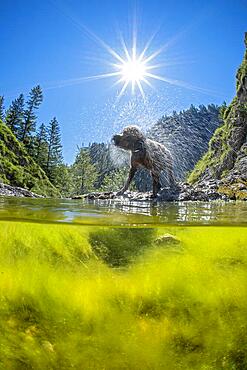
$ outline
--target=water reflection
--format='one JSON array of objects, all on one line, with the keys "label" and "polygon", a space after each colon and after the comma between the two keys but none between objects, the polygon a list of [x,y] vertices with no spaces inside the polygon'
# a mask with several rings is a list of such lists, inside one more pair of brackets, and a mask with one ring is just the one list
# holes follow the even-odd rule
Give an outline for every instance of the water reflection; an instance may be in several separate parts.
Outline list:
[{"label": "water reflection", "polygon": [[149,202],[128,201],[126,200],[122,202],[113,200],[103,201],[70,200],[58,199],[42,199],[16,198],[0,197],[0,220],[27,221],[49,223],[71,223],[93,225],[143,225],[166,224],[196,224],[243,225],[247,224],[247,202],[209,202],[205,203],[201,202],[173,202],[160,204]]}]

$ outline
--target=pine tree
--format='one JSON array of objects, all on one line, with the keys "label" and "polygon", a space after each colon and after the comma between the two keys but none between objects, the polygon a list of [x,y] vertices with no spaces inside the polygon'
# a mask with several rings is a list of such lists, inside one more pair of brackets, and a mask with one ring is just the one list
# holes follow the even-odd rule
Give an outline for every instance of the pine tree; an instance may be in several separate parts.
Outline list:
[{"label": "pine tree", "polygon": [[91,163],[90,155],[87,148],[80,148],[74,163],[71,168],[71,173],[73,181],[73,193],[77,195],[83,194],[92,191],[96,189],[94,185],[97,179],[98,175],[95,165]]},{"label": "pine tree", "polygon": [[27,102],[27,108],[24,112],[24,118],[20,134],[20,141],[21,141],[25,144],[29,151],[30,151],[31,138],[36,129],[36,122],[37,118],[35,114],[35,110],[39,107],[43,99],[43,96],[42,91],[40,86],[38,85],[32,89],[29,95],[29,98]]},{"label": "pine tree", "polygon": [[4,121],[4,96],[0,96],[0,120]]},{"label": "pine tree", "polygon": [[[129,170],[126,166],[125,168],[115,169],[117,170],[112,171],[107,175],[105,176],[102,184],[100,188],[100,191],[117,191],[122,188],[125,182],[128,175]],[[136,190],[134,183],[133,182],[130,186],[130,190]]]},{"label": "pine tree", "polygon": [[18,139],[20,136],[20,134],[23,122],[24,114],[24,95],[20,94],[18,98],[13,101],[10,106],[6,112],[5,121],[7,125],[17,137]]},{"label": "pine tree", "polygon": [[53,183],[55,186],[59,191],[63,197],[70,197],[73,191],[73,180],[71,174],[71,170],[69,166],[65,164],[61,163],[63,164],[60,164],[56,167],[54,172],[55,176]]},{"label": "pine tree", "polygon": [[56,167],[61,164],[63,163],[62,151],[61,138],[59,125],[57,120],[55,116],[50,122],[48,127],[47,134],[47,139],[48,149],[46,167],[46,171],[50,179],[50,180],[54,182],[56,177]]},{"label": "pine tree", "polygon": [[110,152],[107,144],[101,143],[92,143],[89,147],[89,151],[91,162],[94,164],[96,169],[100,175],[98,177],[95,185],[98,189],[102,186],[105,176],[114,171],[115,167],[115,166],[111,158]]},{"label": "pine tree", "polygon": [[47,132],[46,127],[44,123],[42,123],[39,128],[38,132],[36,136],[35,145],[35,161],[39,164],[41,168],[46,169],[46,165],[48,156],[48,149],[47,136]]}]

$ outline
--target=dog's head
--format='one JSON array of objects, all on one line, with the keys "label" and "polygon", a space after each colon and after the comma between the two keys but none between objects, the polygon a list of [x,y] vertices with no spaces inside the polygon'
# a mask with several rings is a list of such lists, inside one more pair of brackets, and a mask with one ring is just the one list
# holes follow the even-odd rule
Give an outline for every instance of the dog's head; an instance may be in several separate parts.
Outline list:
[{"label": "dog's head", "polygon": [[122,149],[127,150],[135,151],[136,150],[140,147],[140,143],[143,143],[145,136],[137,126],[126,126],[128,127],[124,128],[122,133],[117,135],[114,135],[112,139],[114,145]]}]

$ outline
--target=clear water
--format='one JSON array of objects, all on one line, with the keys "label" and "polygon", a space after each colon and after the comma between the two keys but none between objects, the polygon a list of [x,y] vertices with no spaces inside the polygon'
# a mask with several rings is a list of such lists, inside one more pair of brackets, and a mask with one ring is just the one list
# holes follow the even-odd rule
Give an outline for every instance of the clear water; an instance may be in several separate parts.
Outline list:
[{"label": "clear water", "polygon": [[123,202],[110,200],[108,201],[93,201],[89,202],[81,200],[10,198],[0,197],[0,220],[40,222],[41,223],[58,223],[90,225],[114,225],[118,226],[149,225],[202,225],[243,226],[247,225],[247,202],[171,202],[160,204],[156,204],[149,202],[131,202],[127,201]]},{"label": "clear water", "polygon": [[247,202],[213,203],[189,202],[159,205],[138,202],[126,203],[112,201],[97,203],[65,200],[0,198],[0,369],[168,369],[247,369],[247,355]]}]

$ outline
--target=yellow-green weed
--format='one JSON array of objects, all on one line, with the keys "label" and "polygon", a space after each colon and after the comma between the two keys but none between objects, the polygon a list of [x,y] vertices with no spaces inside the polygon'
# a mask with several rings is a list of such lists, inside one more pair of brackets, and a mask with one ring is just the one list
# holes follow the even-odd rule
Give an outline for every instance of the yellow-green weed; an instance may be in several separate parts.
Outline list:
[{"label": "yellow-green weed", "polygon": [[[137,369],[188,369],[247,369],[247,363],[247,229],[239,227],[163,227],[143,232],[144,248],[139,244],[141,232],[119,229],[65,225],[52,225],[28,223],[0,222],[0,330],[0,369],[33,369],[37,370],[56,369]],[[167,233],[176,236],[181,244],[155,244],[154,239]],[[108,251],[111,236],[118,252]],[[101,247],[106,248],[107,258],[98,253]],[[133,248],[127,248],[125,237]],[[97,246],[91,246],[93,239]],[[115,258],[111,265],[111,255]],[[121,263],[124,254],[125,260]]]}]

